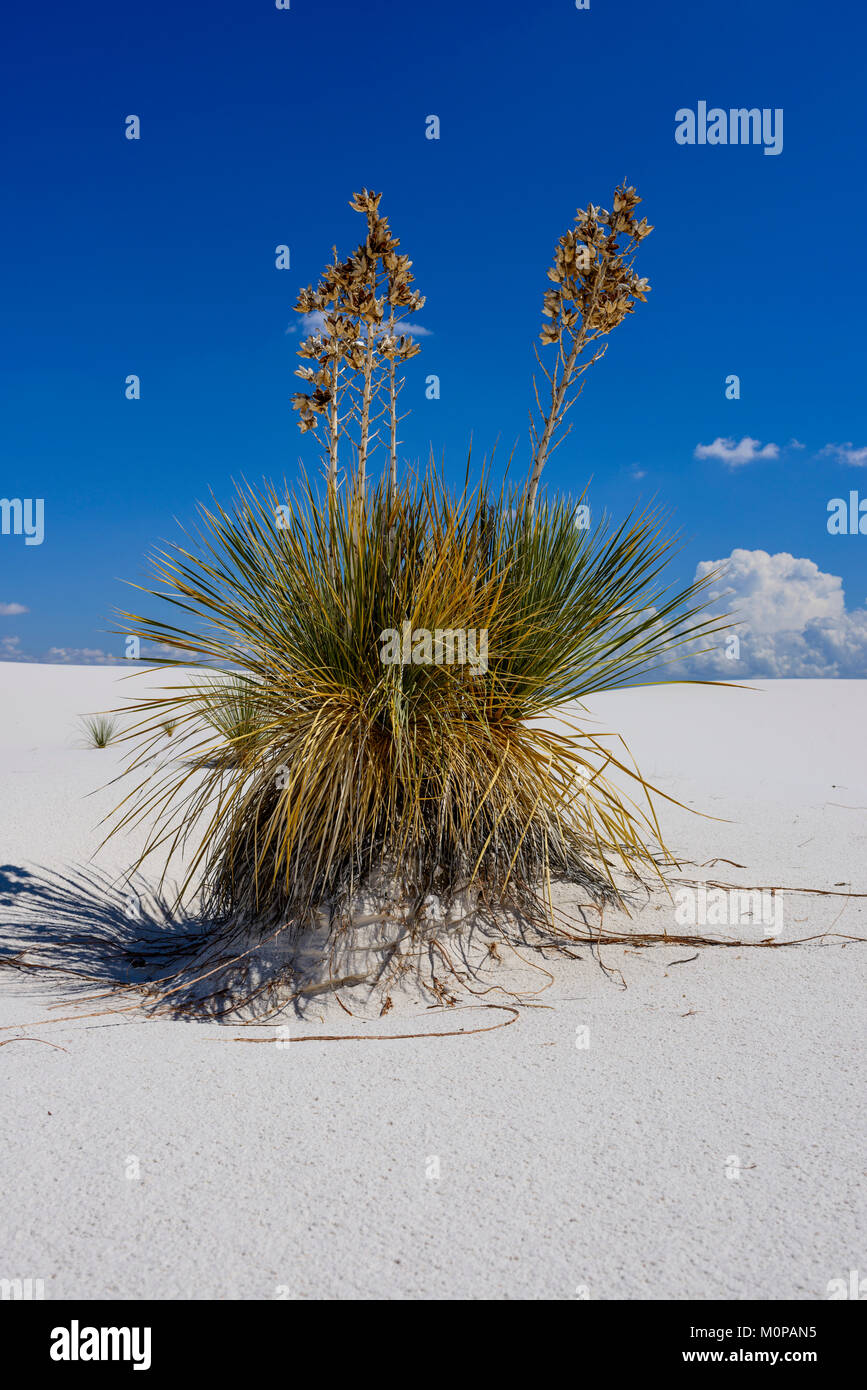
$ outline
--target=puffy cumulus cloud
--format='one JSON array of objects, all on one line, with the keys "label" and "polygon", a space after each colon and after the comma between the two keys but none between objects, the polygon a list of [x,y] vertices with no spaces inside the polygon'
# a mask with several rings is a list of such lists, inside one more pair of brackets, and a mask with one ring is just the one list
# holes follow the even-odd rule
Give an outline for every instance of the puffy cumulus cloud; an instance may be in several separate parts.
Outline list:
[{"label": "puffy cumulus cloud", "polygon": [[27,607],[16,602],[0,602],[0,616],[15,616],[27,613],[29,611]]},{"label": "puffy cumulus cloud", "polygon": [[708,445],[697,444],[693,456],[699,460],[716,459],[731,467],[738,467],[764,459],[776,459],[781,451],[777,444],[771,443],[761,446],[760,441],[749,437],[745,437],[737,444],[733,438],[718,438]]},{"label": "puffy cumulus cloud", "polygon": [[712,600],[741,612],[753,633],[775,633],[787,630],[802,630],[811,619],[822,617],[838,618],[844,611],[845,603],[841,578],[822,572],[812,560],[795,557],[785,552],[772,555],[763,550],[735,549],[726,561],[701,561],[696,570],[696,579],[703,579],[717,569],[724,568],[723,578],[708,592]]},{"label": "puffy cumulus cloud", "polygon": [[830,457],[841,463],[854,466],[867,466],[867,446],[857,447],[850,441],[844,444],[827,444],[820,452],[820,456]]},{"label": "puffy cumulus cloud", "polygon": [[[841,578],[823,572],[813,561],[788,554],[735,549],[727,560],[702,562],[697,566],[696,579],[704,578],[721,567],[725,574],[708,591],[708,614],[733,614],[732,628],[707,639],[713,649],[686,662],[690,675],[714,679],[867,677],[867,606],[847,610]],[[731,634],[736,635],[740,643],[737,660],[726,654],[732,649]]]}]

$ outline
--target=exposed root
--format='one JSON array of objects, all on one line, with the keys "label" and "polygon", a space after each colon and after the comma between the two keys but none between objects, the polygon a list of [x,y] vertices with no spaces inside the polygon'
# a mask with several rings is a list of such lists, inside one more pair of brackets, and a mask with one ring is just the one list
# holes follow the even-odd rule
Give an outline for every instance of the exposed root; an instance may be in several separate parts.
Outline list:
[{"label": "exposed root", "polygon": [[[81,898],[74,913],[57,894],[56,884],[34,896],[0,967],[71,988],[76,998],[75,1012],[69,1012],[69,992],[34,1027],[118,1015],[165,1016],[220,1023],[232,1019],[245,1030],[268,1027],[320,997],[332,998],[350,1018],[364,1017],[372,1005],[380,1017],[391,1011],[399,992],[413,991],[433,1009],[504,1008],[516,1019],[521,1008],[544,1007],[538,1000],[556,981],[547,964],[550,953],[578,960],[585,947],[608,976],[626,986],[621,972],[603,959],[605,946],[765,949],[782,949],[835,938],[848,945],[864,938],[830,929],[783,941],[687,930],[642,930],[640,920],[607,924],[605,907],[591,900],[567,907],[553,901],[550,882],[503,903],[481,888],[460,894],[450,905],[428,894],[399,902],[387,899],[388,884],[382,882],[338,917],[326,908],[314,922],[275,923],[268,931],[238,922],[209,923],[197,917],[179,921],[158,898],[150,898],[148,919],[130,923],[117,908],[121,890],[98,879],[85,890],[78,882]],[[669,882],[698,888],[863,899],[867,894],[818,889],[738,885],[680,877]],[[314,1034],[291,1041],[458,1035],[487,1028],[416,1034]],[[631,881],[631,905],[650,902],[650,886]],[[536,972],[541,982],[521,988],[511,964],[519,973]],[[697,959],[695,954],[669,962],[672,967]]]},{"label": "exposed root", "polygon": [[68,1049],[43,1039],[26,1036],[22,1036],[6,1040],[0,1041],[0,1046],[5,1046],[17,1042],[34,1042],[51,1047],[68,1053]]},{"label": "exposed root", "polygon": [[[465,1036],[497,1030],[515,1023],[519,1016],[519,1010],[513,1005],[484,1004],[464,1006],[468,1008],[503,1009],[509,1011],[513,1016],[505,1021],[479,1028],[469,1029],[460,1029],[432,1032],[421,1032],[394,1034],[348,1034],[326,1035],[312,1034],[281,1040],[281,1045],[299,1042],[316,1042],[352,1040],[401,1040],[421,1038],[435,1038],[455,1036]],[[274,1038],[250,1038],[235,1036],[232,1041],[267,1043],[274,1044]]]}]

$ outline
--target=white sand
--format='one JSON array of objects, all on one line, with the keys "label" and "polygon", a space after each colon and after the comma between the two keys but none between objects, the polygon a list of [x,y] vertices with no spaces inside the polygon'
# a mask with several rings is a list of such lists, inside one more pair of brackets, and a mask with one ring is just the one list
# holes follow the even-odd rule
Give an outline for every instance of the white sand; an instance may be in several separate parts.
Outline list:
[{"label": "white sand", "polygon": [[[36,1026],[34,1021],[68,1012],[68,992],[27,989],[19,972],[0,971],[0,1038],[41,1038],[67,1051],[24,1040],[0,1048],[2,1087],[0,1278],[42,1278],[47,1297],[193,1298],[356,1297],[417,1298],[641,1298],[824,1298],[829,1280],[867,1269],[863,1214],[863,945],[827,940],[787,949],[705,948],[693,962],[689,947],[607,948],[603,958],[627,988],[582,949],[580,961],[548,961],[557,982],[513,1026],[478,1036],[378,1042],[236,1043],[237,1027],[122,1016]],[[867,682],[761,682],[758,693],[716,688],[649,689],[602,696],[592,706],[603,727],[623,731],[645,775],[686,804],[728,820],[719,824],[670,807],[663,816],[667,839],[687,860],[734,859],[701,872],[728,882],[867,891],[867,743],[863,731]],[[77,713],[114,706],[137,683],[116,684],[123,670],[11,665],[0,668],[0,920],[13,926],[47,870],[86,865],[100,838],[95,824],[115,794],[95,791],[120,763],[118,752],[75,749]],[[867,937],[864,899],[786,895],[783,940],[829,930]],[[290,1026],[294,1035],[359,1030],[358,1023],[331,1009]],[[643,929],[674,928],[674,907],[657,897],[637,923]],[[120,874],[132,845],[114,844],[94,864]],[[407,1031],[408,1018],[388,1016],[371,1031]],[[417,1028],[457,1026],[453,1015],[428,1015]],[[458,1023],[485,1025],[498,1015],[466,1012]],[[576,1048],[577,1029],[589,1028],[589,1048]],[[733,1155],[741,1177],[725,1176]]]}]

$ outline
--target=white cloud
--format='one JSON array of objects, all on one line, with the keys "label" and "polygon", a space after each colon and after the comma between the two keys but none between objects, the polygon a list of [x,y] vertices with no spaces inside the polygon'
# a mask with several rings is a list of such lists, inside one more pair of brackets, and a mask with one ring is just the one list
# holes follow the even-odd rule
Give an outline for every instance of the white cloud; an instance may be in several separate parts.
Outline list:
[{"label": "white cloud", "polygon": [[0,602],[0,616],[14,616],[26,613],[29,611],[27,607],[16,602]]},{"label": "white cloud", "polygon": [[770,443],[761,447],[760,441],[746,436],[738,444],[731,438],[718,438],[709,445],[697,445],[694,452],[695,459],[717,459],[731,467],[737,467],[764,459],[777,459],[780,451],[778,444]]},{"label": "white cloud", "polygon": [[854,466],[867,466],[867,446],[856,447],[850,442],[843,444],[827,444],[820,452],[820,456],[832,457],[839,462]]},{"label": "white cloud", "polygon": [[[289,334],[300,332],[306,335],[325,332],[324,315],[320,310],[300,315],[300,322],[296,324],[290,324],[286,331]],[[409,337],[423,337],[432,336],[432,331],[425,328],[418,324],[398,324],[398,332]],[[386,331],[384,326],[382,332]]]},{"label": "white cloud", "polygon": [[736,549],[725,562],[703,561],[697,566],[696,578],[703,578],[721,563],[727,568],[719,591],[720,597],[731,596],[729,602],[743,609],[752,631],[756,633],[775,633],[788,630],[802,630],[811,619],[819,617],[840,617],[845,610],[842,581],[839,577],[823,573],[812,560],[794,557],[786,552],[771,555],[763,550]]},{"label": "white cloud", "polygon": [[123,664],[123,659],[99,649],[52,647],[40,654],[29,653],[21,649],[20,637],[5,637],[0,640],[0,661],[12,661],[42,664],[108,665]]},{"label": "white cloud", "polygon": [[[21,639],[16,636],[0,637],[0,662],[7,661],[41,664],[120,666],[126,665],[133,669],[136,663],[122,655],[100,649],[53,646],[42,652],[25,651],[21,647]],[[141,643],[140,660],[141,665],[156,664],[168,657],[182,661],[187,665],[196,665],[196,657],[185,650],[166,643]]]},{"label": "white cloud", "polygon": [[324,329],[324,315],[320,310],[302,314],[299,320],[290,324],[287,328],[286,334],[301,333],[306,336],[313,333],[322,333]]},{"label": "white cloud", "polygon": [[152,661],[156,663],[166,659],[176,660],[191,665],[195,665],[197,657],[187,649],[164,642],[152,643],[142,643],[140,651],[140,661],[145,662]]},{"label": "white cloud", "polygon": [[[709,591],[708,613],[733,615],[732,627],[709,638],[713,650],[689,660],[689,675],[737,681],[746,678],[802,678],[867,677],[867,606],[847,610],[841,578],[821,571],[813,561],[788,554],[736,549],[726,561],[702,561],[695,570],[697,579],[722,566],[726,572],[717,587]],[[728,634],[735,633],[740,641],[739,659],[731,659],[725,654]]]},{"label": "white cloud", "polygon": [[124,664],[124,659],[100,649],[50,647],[46,653],[34,659],[40,662],[58,664],[112,665],[117,664]]}]

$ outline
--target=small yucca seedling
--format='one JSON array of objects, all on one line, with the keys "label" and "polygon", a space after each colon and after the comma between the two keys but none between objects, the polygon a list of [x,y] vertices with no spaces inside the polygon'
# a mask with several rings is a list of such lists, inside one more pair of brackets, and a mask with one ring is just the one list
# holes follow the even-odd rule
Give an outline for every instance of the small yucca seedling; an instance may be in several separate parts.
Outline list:
[{"label": "small yucca seedling", "polygon": [[[618,188],[612,213],[590,206],[559,243],[544,303],[543,343],[557,349],[550,365],[538,360],[552,391],[532,430],[533,459],[526,487],[492,493],[487,481],[452,492],[434,471],[417,481],[396,478],[397,364],[419,350],[397,325],[424,301],[409,287],[409,269],[372,193],[357,194],[352,205],[367,216],[367,239],[345,263],[334,258],[317,290],[303,291],[298,311],[320,314],[321,326],[300,346],[309,390],[294,397],[301,430],[319,437],[326,469],[325,496],[306,483],[294,496],[245,489],[230,508],[202,506],[199,545],[172,546],[154,556],[156,587],[144,591],[170,605],[176,620],[126,614],[129,632],[179,656],[159,661],[164,668],[194,663],[213,673],[138,704],[136,768],[148,773],[119,808],[116,831],[146,819],[151,827],[143,854],[183,849],[195,825],[197,841],[180,894],[197,889],[203,915],[215,925],[301,932],[326,919],[334,936],[352,934],[356,895],[386,881],[384,910],[409,931],[425,934],[423,904],[434,899],[449,913],[458,900],[493,914],[511,910],[542,931],[552,926],[550,886],[555,879],[577,884],[599,905],[620,899],[621,884],[658,873],[662,849],[649,787],[616,748],[572,722],[549,722],[567,702],[640,681],[714,628],[699,615],[703,583],[672,592],[658,577],[672,547],[653,512],[583,530],[574,525],[574,504],[541,496],[538,482],[587,369],[581,355],[627,316],[649,288],[632,270],[632,256],[650,228],[632,217],[638,194]],[[485,632],[485,669],[441,659],[446,634]],[[155,774],[149,754],[167,718],[178,725],[181,756]],[[367,469],[383,420],[388,432],[387,464],[377,485]],[[350,450],[349,481],[338,488],[341,448]],[[400,661],[383,657],[396,632],[403,634]]]},{"label": "small yucca seedling", "polygon": [[100,714],[91,716],[81,716],[80,723],[83,731],[85,747],[104,748],[115,741],[118,730],[117,720],[109,714]]},{"label": "small yucca seedling", "polygon": [[192,706],[206,723],[221,737],[215,752],[219,765],[241,767],[253,757],[262,737],[263,713],[259,696],[258,683],[247,677],[236,675],[226,675],[215,679],[198,681],[194,685]]}]

